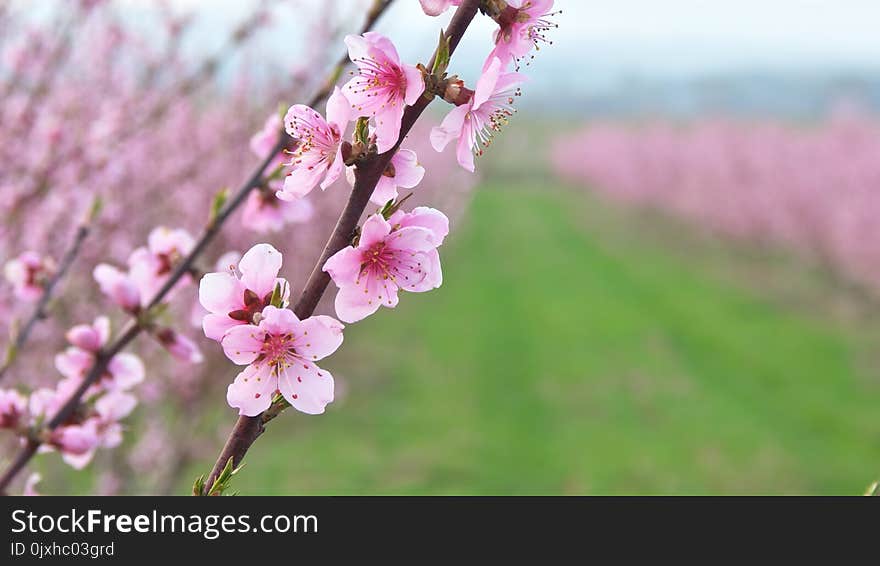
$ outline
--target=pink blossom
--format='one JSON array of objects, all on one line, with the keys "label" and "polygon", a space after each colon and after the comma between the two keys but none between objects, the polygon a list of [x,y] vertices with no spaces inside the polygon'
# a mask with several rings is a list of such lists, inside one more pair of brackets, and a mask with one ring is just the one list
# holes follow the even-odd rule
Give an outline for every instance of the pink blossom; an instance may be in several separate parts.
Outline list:
[{"label": "pink blossom", "polygon": [[552,16],[553,0],[508,0],[508,9],[502,15],[499,29],[495,33],[495,46],[486,62],[487,67],[495,57],[501,60],[502,68],[506,68],[511,61],[524,57],[532,48],[539,49],[541,43],[550,43],[545,36],[545,32],[558,26],[547,18]]},{"label": "pink blossom", "polygon": [[[410,150],[401,149],[393,156],[389,165],[379,180],[371,197],[370,201],[380,206],[398,197],[398,187],[410,189],[416,187],[424,177],[425,169],[418,161],[416,153]],[[350,184],[354,185],[354,168],[348,168],[345,173]]]},{"label": "pink blossom", "polygon": [[461,0],[420,0],[421,6],[425,14],[432,16],[438,16],[447,10],[451,6],[459,6]]},{"label": "pink blossom", "polygon": [[193,364],[197,364],[202,362],[204,358],[199,348],[191,339],[186,336],[181,334],[170,328],[162,328],[154,334],[162,345],[174,358],[187,363]]},{"label": "pink blossom", "polygon": [[106,448],[113,448],[119,445],[122,439],[122,428],[120,421],[130,415],[137,405],[137,397],[128,393],[114,391],[104,395],[96,401],[94,406],[95,414],[92,418],[99,438],[99,445]]},{"label": "pink blossom", "polygon": [[513,105],[514,97],[519,95],[518,85],[525,81],[525,77],[518,73],[501,73],[502,63],[498,58],[493,58],[491,63],[478,81],[475,92],[466,103],[458,106],[449,112],[440,125],[432,129],[431,142],[436,151],[441,151],[453,140],[458,139],[457,150],[457,158],[460,165],[471,172],[475,170],[474,153],[481,155],[483,151],[482,147],[488,147],[495,132],[499,131],[514,112]]},{"label": "pink blossom", "polygon": [[107,343],[110,335],[110,323],[107,317],[102,316],[95,319],[92,325],[85,324],[73,326],[65,335],[69,343],[78,348],[91,352],[96,352]]},{"label": "pink blossom", "polygon": [[372,117],[376,123],[376,141],[378,152],[383,153],[395,146],[398,140],[402,118],[405,106],[414,104],[425,90],[423,76],[416,66],[402,63],[392,42],[382,34],[375,32],[368,32],[360,36],[350,35],[345,38],[350,58],[358,67],[358,72],[344,87],[345,95],[357,115]]},{"label": "pink blossom", "polygon": [[8,390],[0,389],[0,428],[8,428],[12,429],[17,427],[22,417],[27,409],[27,399],[15,390]]},{"label": "pink blossom", "polygon": [[[181,229],[171,229],[161,226],[152,230],[148,238],[148,246],[135,249],[128,260],[129,268],[129,277],[139,289],[142,305],[152,300],[167,280],[177,263],[191,251],[195,242],[189,233]],[[182,278],[181,285],[188,284],[188,278]]]},{"label": "pink blossom", "polygon": [[[242,256],[240,252],[230,250],[221,255],[215,263],[214,268],[217,271],[222,271],[235,272],[238,264]],[[189,321],[192,326],[198,328],[202,328],[203,319],[207,312],[200,302],[196,301],[192,305],[190,310]]]},{"label": "pink blossom", "polygon": [[91,462],[97,448],[116,448],[122,441],[122,425],[118,422],[128,416],[137,405],[137,399],[132,395],[118,391],[105,394],[95,402],[94,412],[79,423],[61,426],[53,432],[50,438],[51,445],[60,451],[65,462],[76,469],[82,469]]},{"label": "pink blossom", "polygon": [[[283,127],[283,123],[280,115],[276,113],[272,113],[266,120],[262,129],[256,133],[250,138],[249,145],[250,149],[258,158],[263,159],[269,156],[270,152],[274,150],[281,134]],[[267,169],[272,170],[282,164],[283,160],[283,154],[279,151],[276,157],[269,165]]]},{"label": "pink blossom", "polygon": [[[181,229],[171,229],[161,226],[152,230],[148,238],[148,245],[134,250],[128,260],[129,269],[127,273],[109,264],[98,264],[92,274],[103,294],[125,310],[134,313],[151,301],[165,283],[178,262],[191,251],[195,241],[189,233]],[[187,275],[180,280],[175,289],[187,284],[192,280]]]},{"label": "pink blossom", "polygon": [[279,392],[295,409],[308,414],[320,414],[333,399],[334,382],[331,374],[313,363],[331,354],[343,343],[342,325],[330,317],[316,316],[300,321],[291,310],[269,306],[264,309],[258,326],[237,326],[228,330],[221,343],[228,358],[236,364],[247,366],[227,389],[227,400],[230,406],[238,408],[241,415],[256,416],[270,407],[273,395]]},{"label": "pink blossom", "polygon": [[337,86],[328,100],[326,109],[327,115],[326,120],[316,111],[304,105],[299,104],[290,107],[284,119],[287,133],[298,142],[296,149],[291,152],[290,171],[284,181],[283,188],[275,194],[282,200],[292,200],[306,196],[319,182],[322,189],[329,187],[339,176],[344,166],[341,150],[344,131],[349,120],[350,104]]},{"label": "pink blossom", "polygon": [[412,216],[399,215],[393,224],[378,214],[370,216],[364,224],[356,247],[350,246],[339,251],[326,262],[323,268],[331,277],[339,289],[335,302],[336,313],[344,322],[356,322],[376,312],[380,306],[395,307],[398,302],[398,291],[424,292],[437,287],[443,282],[437,249],[448,231],[448,221],[442,213],[429,209],[417,209]]},{"label": "pink blossom", "polygon": [[[139,357],[134,354],[123,352],[115,355],[108,363],[103,375],[89,390],[88,394],[95,394],[101,390],[127,390],[143,381],[145,372],[143,364]],[[55,356],[55,368],[72,383],[72,390],[87,376],[95,362],[97,350],[87,350],[76,346],[72,346]]]},{"label": "pink blossom", "polygon": [[48,443],[51,448],[57,449],[61,452],[63,460],[75,469],[82,469],[90,462],[100,441],[95,421],[88,420],[82,423],[62,426],[52,431]]},{"label": "pink blossom", "polygon": [[314,214],[314,208],[310,201],[304,199],[284,200],[279,199],[274,193],[269,193],[259,190],[254,190],[249,195],[242,214],[242,225],[246,228],[261,233],[280,231],[287,223],[303,223],[309,221]]},{"label": "pink blossom", "polygon": [[102,293],[127,312],[136,312],[140,309],[141,301],[141,296],[137,286],[128,274],[109,264],[99,264],[94,269],[93,276],[100,288]]},{"label": "pink blossom", "polygon": [[43,258],[35,252],[26,251],[5,264],[4,273],[7,280],[12,284],[17,297],[26,301],[37,301],[42,295],[46,279],[50,276],[54,270],[53,262],[47,258]]},{"label": "pink blossom", "polygon": [[199,301],[210,312],[203,318],[203,327],[206,337],[220,342],[225,332],[234,326],[256,324],[255,317],[269,305],[276,286],[280,284],[283,291],[282,301],[286,302],[290,289],[286,280],[277,277],[282,264],[282,254],[269,244],[258,244],[250,249],[242,258],[238,266],[240,277],[233,271],[208,273],[201,279],[199,291]]}]

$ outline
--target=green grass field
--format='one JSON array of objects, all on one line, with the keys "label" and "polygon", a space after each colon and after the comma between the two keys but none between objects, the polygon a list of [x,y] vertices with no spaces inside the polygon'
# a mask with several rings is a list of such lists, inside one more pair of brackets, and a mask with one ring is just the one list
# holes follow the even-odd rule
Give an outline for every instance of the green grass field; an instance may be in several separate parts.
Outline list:
[{"label": "green grass field", "polygon": [[[859,494],[880,472],[880,381],[863,358],[871,352],[857,330],[774,300],[758,290],[723,277],[685,254],[631,237],[602,208],[574,191],[525,180],[481,187],[467,216],[456,224],[454,235],[444,249],[445,283],[440,290],[423,295],[404,294],[396,311],[386,310],[348,329],[344,348],[324,365],[338,376],[338,399],[322,418],[289,413],[276,420],[248,456],[246,470],[234,482],[241,494],[503,494],[774,493]],[[187,478],[209,467],[204,461]]]}]

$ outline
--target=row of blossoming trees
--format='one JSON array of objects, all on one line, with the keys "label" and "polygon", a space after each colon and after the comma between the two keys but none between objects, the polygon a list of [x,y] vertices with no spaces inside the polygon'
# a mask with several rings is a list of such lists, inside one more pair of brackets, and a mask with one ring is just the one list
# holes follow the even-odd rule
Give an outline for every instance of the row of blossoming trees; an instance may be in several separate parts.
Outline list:
[{"label": "row of blossoming trees", "polygon": [[875,219],[880,206],[880,124],[872,116],[842,106],[825,121],[804,125],[712,119],[705,119],[689,124],[653,123],[635,125],[597,124],[559,138],[554,148],[554,167],[561,176],[623,203],[666,211],[724,236],[748,242],[780,246],[799,252],[830,269],[847,274],[851,279],[876,290],[880,289],[880,224]]},{"label": "row of blossoming trees", "polygon": [[[119,458],[109,458],[109,493],[130,477],[145,476],[144,468],[166,468],[149,488],[168,487],[196,448],[180,442],[193,436],[193,415],[220,402],[216,384],[228,383],[229,367],[215,362],[188,328],[193,320],[240,371],[227,387],[226,400],[240,415],[212,471],[196,481],[194,494],[220,495],[267,423],[289,407],[317,415],[334,399],[334,376],[316,364],[342,346],[344,326],[398,304],[400,292],[420,293],[441,286],[440,248],[449,231],[449,219],[440,209],[412,204],[419,201],[457,211],[474,179],[475,160],[510,116],[524,76],[510,69],[541,43],[552,24],[552,0],[481,0],[421,1],[425,14],[436,17],[456,7],[431,59],[424,64],[402,62],[390,38],[370,30],[392,1],[374,0],[368,5],[361,33],[344,36],[345,57],[333,64],[337,33],[326,26],[333,11],[317,13],[310,66],[273,73],[278,79],[254,86],[245,64],[223,96],[217,96],[216,70],[272,20],[275,1],[263,0],[257,12],[235,29],[220,52],[196,66],[178,53],[189,20],[162,12],[168,39],[158,48],[126,28],[108,1],[81,0],[75,10],[60,10],[52,28],[22,25],[28,18],[9,7],[0,12],[0,27],[22,30],[4,43],[2,130],[5,143],[0,175],[6,221],[2,243],[8,292],[3,309],[11,333],[0,379],[20,382],[0,390],[0,426],[11,433],[0,491],[7,491],[39,452],[59,452],[65,462],[79,469],[93,461],[100,449],[119,448],[136,407],[153,406],[127,459],[137,474],[119,471]],[[482,73],[473,84],[447,72],[455,48],[475,17],[491,17],[498,25]],[[452,106],[442,123],[433,127],[418,118],[435,98]],[[317,91],[307,104],[293,104],[284,115],[271,113],[280,100],[300,97],[308,87]],[[246,171],[253,154],[258,162],[237,191],[218,190]],[[300,266],[300,277],[281,278],[283,250],[287,265]],[[459,169],[438,153],[452,142]],[[96,293],[118,308],[102,315]],[[347,64],[354,64],[350,79],[335,82]],[[336,291],[331,303],[321,300],[331,281]],[[39,476],[32,473],[24,490],[31,493]],[[58,347],[58,354],[47,363],[45,350]],[[262,233],[264,243],[253,245],[253,233]],[[251,246],[244,255],[228,250]],[[314,315],[320,304],[330,315]],[[110,318],[122,328],[113,333]]]}]

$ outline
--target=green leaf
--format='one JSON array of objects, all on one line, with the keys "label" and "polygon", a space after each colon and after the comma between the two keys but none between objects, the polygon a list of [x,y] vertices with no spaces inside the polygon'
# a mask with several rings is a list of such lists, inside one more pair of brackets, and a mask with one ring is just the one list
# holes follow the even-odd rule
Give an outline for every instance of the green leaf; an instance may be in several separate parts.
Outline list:
[{"label": "green leaf", "polygon": [[446,37],[445,32],[441,30],[434,63],[431,74],[438,78],[442,77],[448,67],[450,60],[450,39]]},{"label": "green leaf", "polygon": [[96,195],[93,199],[86,218],[86,223],[91,224],[98,216],[103,208],[103,200],[100,195]]},{"label": "green leaf", "polygon": [[218,496],[223,494],[228,489],[232,479],[244,466],[233,467],[233,457],[230,457],[223,469],[206,493],[209,496]]},{"label": "green leaf", "polygon": [[362,143],[366,147],[369,143],[369,134],[368,117],[359,117],[356,123],[355,136],[355,141]]},{"label": "green leaf", "polygon": [[395,200],[391,199],[385,203],[379,212],[386,220],[393,214],[393,210],[392,210]]},{"label": "green leaf", "polygon": [[201,475],[196,478],[193,485],[192,490],[192,496],[202,496],[206,495],[204,491],[205,483],[205,476]]},{"label": "green leaf", "polygon": [[[284,294],[285,288],[283,287],[281,282],[278,282],[273,290],[272,296],[269,303],[277,308],[283,308]],[[286,282],[284,285],[286,286]]]},{"label": "green leaf", "polygon": [[230,192],[228,188],[222,188],[215,196],[212,202],[209,219],[209,223],[212,224],[216,221],[226,202]]}]

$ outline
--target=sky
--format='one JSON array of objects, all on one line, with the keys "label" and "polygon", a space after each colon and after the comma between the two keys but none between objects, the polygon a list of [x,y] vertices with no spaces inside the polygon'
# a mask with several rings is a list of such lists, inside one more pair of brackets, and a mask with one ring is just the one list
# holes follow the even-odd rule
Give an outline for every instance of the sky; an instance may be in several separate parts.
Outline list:
[{"label": "sky", "polygon": [[[564,12],[557,19],[561,27],[553,33],[555,45],[546,56],[550,69],[576,62],[601,74],[694,75],[744,69],[834,67],[880,69],[880,0],[557,0],[555,7]],[[449,16],[433,19],[421,14],[417,0],[398,0],[381,27],[394,36],[403,53],[418,49],[424,51],[425,37],[433,39],[437,29]],[[180,6],[210,13],[217,22],[233,23],[249,0],[172,0]],[[484,52],[482,45],[467,43],[464,53],[476,55]],[[482,21],[485,36],[491,31],[490,22]],[[316,4],[325,0],[298,0],[304,3]],[[145,0],[128,0],[134,5]],[[342,3],[357,4],[357,0]]]}]

